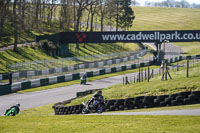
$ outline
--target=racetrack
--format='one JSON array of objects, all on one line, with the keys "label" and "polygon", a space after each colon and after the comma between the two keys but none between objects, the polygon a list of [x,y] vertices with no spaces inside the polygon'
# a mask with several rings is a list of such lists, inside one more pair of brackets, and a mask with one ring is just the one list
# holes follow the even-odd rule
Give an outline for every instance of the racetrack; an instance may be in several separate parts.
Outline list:
[{"label": "racetrack", "polygon": [[[76,97],[76,92],[77,92],[94,89],[106,88],[113,85],[120,83],[122,83],[122,79],[123,75],[119,75],[121,76],[117,76],[103,79],[95,81],[90,82],[86,85],[82,85],[78,84],[64,87],[57,88],[46,90],[34,92],[19,94],[17,93],[8,95],[0,96],[0,116],[4,114],[5,110],[11,106],[17,103],[19,103],[21,104],[20,109],[23,110],[36,107],[59,102],[71,99]],[[134,75],[132,74],[126,74],[129,75]]]},{"label": "racetrack", "polygon": [[[124,75],[119,75],[121,76],[116,76],[103,79],[95,81],[89,82],[88,85],[82,85],[78,84],[64,87],[57,88],[46,90],[34,92],[19,94],[17,93],[8,95],[0,96],[0,116],[2,116],[4,114],[5,110],[9,108],[11,106],[17,103],[19,103],[21,104],[20,109],[23,110],[36,107],[59,102],[71,99],[76,97],[76,92],[84,91],[86,90],[97,89],[106,88],[113,85],[117,84],[122,83],[122,78],[123,80]],[[133,73],[131,74],[125,74],[129,77],[133,77],[138,73]],[[158,69],[156,69],[155,68],[154,73],[158,73]]]}]

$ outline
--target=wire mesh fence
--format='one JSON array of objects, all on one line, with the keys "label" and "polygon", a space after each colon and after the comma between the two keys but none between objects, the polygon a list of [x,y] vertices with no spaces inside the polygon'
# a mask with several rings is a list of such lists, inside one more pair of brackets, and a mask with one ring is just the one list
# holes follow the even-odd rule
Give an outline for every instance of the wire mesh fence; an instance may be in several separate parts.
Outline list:
[{"label": "wire mesh fence", "polygon": [[10,67],[12,67],[11,71],[12,70],[17,72],[13,72],[12,78],[14,83],[15,82],[25,80],[40,78],[51,76],[60,75],[64,74],[81,72],[90,71],[96,69],[101,69],[109,67],[118,66],[126,64],[130,64],[143,62],[153,60],[152,54],[151,54],[149,50],[143,50],[139,51],[129,52],[117,53],[107,54],[92,56],[76,57],[68,58],[53,60],[46,60],[34,62],[27,62],[15,64]]},{"label": "wire mesh fence", "polygon": [[[124,85],[147,81],[147,83],[150,79],[155,78],[160,78],[160,80],[173,80],[173,78],[177,78],[182,77],[188,78],[192,75],[199,75],[200,73],[200,58],[196,58],[196,59],[187,60],[183,60],[179,62],[173,63],[168,65],[167,68],[169,71],[169,75],[164,75],[167,74],[165,71],[162,66],[158,68],[153,68],[152,66],[146,67],[142,67],[137,69],[137,72],[128,75],[124,75],[123,80],[122,78],[123,85]],[[164,79],[161,77],[166,76],[169,78]]]},{"label": "wire mesh fence", "polygon": [[95,55],[89,56],[72,57],[57,59],[47,60],[43,60],[33,61],[25,62],[15,63],[9,66],[10,67],[10,71],[15,72],[24,71],[41,70],[54,68],[59,67],[73,66],[74,65],[84,63],[94,62],[106,60],[113,59],[121,59],[121,58],[130,56],[138,54],[142,52],[148,52],[148,50],[142,50],[140,51],[122,52],[106,54]]}]

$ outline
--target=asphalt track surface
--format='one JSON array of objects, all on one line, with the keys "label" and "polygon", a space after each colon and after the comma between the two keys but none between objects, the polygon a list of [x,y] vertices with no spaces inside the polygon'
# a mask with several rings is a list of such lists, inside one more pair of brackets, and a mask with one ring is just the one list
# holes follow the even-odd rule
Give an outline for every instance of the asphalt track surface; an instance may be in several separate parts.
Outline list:
[{"label": "asphalt track surface", "polygon": [[157,111],[141,112],[124,112],[114,113],[110,113],[94,114],[88,114],[91,115],[180,115],[195,116],[200,116],[200,109],[189,109],[185,110],[169,110]]}]

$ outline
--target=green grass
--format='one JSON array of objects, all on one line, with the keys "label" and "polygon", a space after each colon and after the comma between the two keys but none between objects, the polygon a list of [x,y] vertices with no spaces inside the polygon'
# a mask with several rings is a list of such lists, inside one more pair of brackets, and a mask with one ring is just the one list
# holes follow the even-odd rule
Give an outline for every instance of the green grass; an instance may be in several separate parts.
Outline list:
[{"label": "green grass", "polygon": [[[142,133],[150,132],[155,133],[175,133],[173,132],[182,133],[184,132],[189,133],[198,133],[200,128],[199,126],[200,118],[199,116],[145,116],[141,115],[135,116],[88,116],[78,115],[58,116],[54,116],[54,111],[52,105],[48,105],[22,111],[20,114],[15,117],[0,117],[0,132],[4,133],[4,132],[8,133],[17,132],[25,133],[28,132],[33,133],[37,132],[40,133],[47,132],[72,133],[70,132],[79,133],[89,132],[94,133],[102,132],[117,133],[125,132],[129,133],[133,132]],[[189,105],[173,107],[167,107],[148,109],[142,109],[132,110],[132,112],[149,111],[167,110],[175,108],[178,109],[193,109],[200,108],[199,104],[195,105]],[[101,128],[105,126],[107,128]]]},{"label": "green grass", "polygon": [[170,8],[152,7],[133,7],[134,12],[136,17],[134,21],[133,22],[133,26],[130,30],[174,30],[199,30],[200,28],[199,22],[200,20],[200,11],[199,9],[181,8]]},{"label": "green grass", "polygon": [[80,49],[77,53],[76,44],[69,44],[70,53],[75,56],[86,56],[90,55],[105,54],[121,52],[132,51],[140,50],[141,48],[141,46],[139,44],[135,43],[125,43],[127,44],[119,43],[112,43],[104,44],[106,43],[95,44],[97,43],[92,44],[88,43],[90,44],[85,44],[85,46],[84,48],[84,44],[79,44]]},{"label": "green grass", "polygon": [[172,43],[175,44],[177,46],[181,47],[183,49],[184,53],[184,55],[196,55],[200,54],[200,42],[183,42],[181,43]]},{"label": "green grass", "polygon": [[[15,63],[26,62],[40,60],[48,60],[60,58],[62,57],[53,57],[48,55],[42,51],[38,48],[32,48],[29,46],[27,47],[20,47],[18,48],[18,52],[14,52],[13,50],[7,50],[3,52],[0,52],[0,73],[4,73],[9,71],[9,67],[8,66]],[[85,48],[84,49],[83,45],[80,45],[80,50],[79,54],[76,53],[74,44],[70,44],[70,53],[74,56],[85,56],[101,54],[107,53],[133,51],[139,50],[140,48],[140,46],[138,44],[134,43],[132,44],[126,44],[123,46],[120,45],[122,44],[108,44],[110,45],[102,44],[87,44]],[[22,70],[28,70],[35,69],[39,70],[40,69],[44,69],[48,67],[55,67],[55,63],[54,65],[50,64],[45,64],[45,66],[40,65],[34,66],[35,65],[29,66],[31,65],[25,66],[23,66]],[[76,64],[81,62],[83,61],[68,61],[67,64],[65,63],[64,65],[69,65]],[[97,59],[93,59],[92,60],[88,60],[88,61],[92,61]],[[61,61],[61,63],[59,64],[63,65]]]},{"label": "green grass", "polygon": [[141,133],[175,133],[173,132],[180,133],[198,133],[200,129],[199,123],[200,123],[200,116],[175,116],[177,117],[171,116],[83,116],[77,115],[75,116],[34,116],[30,117],[24,116],[9,117],[5,117],[0,119],[0,129],[2,133],[10,133],[14,132],[27,133],[25,132],[33,133],[38,132],[36,133],[41,133],[48,132],[53,133],[57,132],[62,133],[103,133],[101,132],[110,133],[130,133],[134,132]]},{"label": "green grass", "polygon": [[0,52],[0,73],[4,73],[9,71],[9,65],[15,63],[23,62],[28,61],[42,60],[51,59],[55,59],[52,57],[47,55],[37,48],[34,49],[30,47],[19,47],[18,50],[18,52],[14,52],[13,50],[7,50],[3,52]]}]

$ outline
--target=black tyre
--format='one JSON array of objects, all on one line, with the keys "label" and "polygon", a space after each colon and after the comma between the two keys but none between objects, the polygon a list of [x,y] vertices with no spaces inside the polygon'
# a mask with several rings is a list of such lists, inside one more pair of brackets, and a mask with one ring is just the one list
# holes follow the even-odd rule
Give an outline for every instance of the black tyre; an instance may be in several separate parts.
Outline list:
[{"label": "black tyre", "polygon": [[103,104],[99,104],[97,107],[97,111],[95,112],[99,113],[102,113],[104,110],[104,105]]},{"label": "black tyre", "polygon": [[115,109],[116,107],[112,105],[111,107],[110,105],[110,111],[115,111]]},{"label": "black tyre", "polygon": [[158,95],[157,100],[161,101],[165,101],[165,98],[170,97],[167,95],[160,95],[162,96],[159,96]]},{"label": "black tyre", "polygon": [[162,107],[167,105],[166,102],[162,101],[164,102],[160,102],[160,106]]},{"label": "black tyre", "polygon": [[191,94],[198,95],[200,95],[200,91],[195,91],[191,92]]},{"label": "black tyre", "polygon": [[191,93],[191,91],[186,91],[188,92],[180,92],[179,95],[180,96],[184,98],[187,98]]},{"label": "black tyre", "polygon": [[87,109],[85,107],[82,111],[82,114],[88,114],[89,113]]},{"label": "black tyre", "polygon": [[124,110],[124,106],[122,105],[120,105],[119,108],[119,110]]},{"label": "black tyre", "polygon": [[172,98],[174,101],[178,95],[179,94],[173,94],[168,96],[170,97],[168,98]]}]

